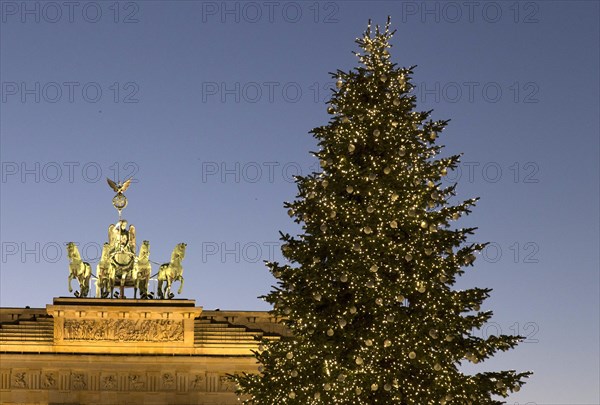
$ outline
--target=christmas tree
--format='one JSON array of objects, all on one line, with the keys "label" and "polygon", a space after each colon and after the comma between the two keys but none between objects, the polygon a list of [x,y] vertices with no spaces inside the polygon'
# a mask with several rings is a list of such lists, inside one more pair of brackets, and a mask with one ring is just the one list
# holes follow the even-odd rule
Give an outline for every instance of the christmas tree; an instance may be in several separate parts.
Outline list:
[{"label": "christmas tree", "polygon": [[384,31],[369,26],[363,37],[356,40],[362,51],[356,55],[362,65],[350,71],[332,74],[337,83],[327,110],[332,115],[328,124],[310,131],[318,141],[321,172],[297,178],[298,195],[295,201],[285,204],[290,216],[302,225],[303,233],[296,237],[282,234],[284,256],[291,264],[267,263],[278,284],[264,299],[274,306],[272,313],[281,318],[292,334],[277,341],[263,341],[256,354],[260,373],[234,376],[245,403],[264,405],[301,404],[399,404],[414,405],[437,404],[501,404],[494,396],[506,397],[511,391],[518,391],[531,372],[499,371],[467,375],[459,369],[464,360],[476,363],[516,346],[523,337],[502,335],[483,338],[474,335],[493,314],[479,308],[492,289],[474,288],[463,290],[452,289],[456,279],[475,261],[475,254],[486,246],[466,241],[476,228],[453,228],[452,222],[469,213],[477,198],[453,205],[447,201],[455,194],[455,185],[444,185],[443,177],[459,163],[459,156],[437,157],[443,147],[435,143],[449,121],[431,121],[431,111],[418,113],[411,79],[413,68],[399,68],[391,61],[389,51],[392,35],[389,19]]}]

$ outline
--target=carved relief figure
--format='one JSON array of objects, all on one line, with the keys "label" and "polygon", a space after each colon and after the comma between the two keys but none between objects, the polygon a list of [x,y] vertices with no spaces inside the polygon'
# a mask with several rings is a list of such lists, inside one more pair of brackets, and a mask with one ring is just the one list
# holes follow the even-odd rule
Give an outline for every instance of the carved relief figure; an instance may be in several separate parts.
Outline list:
[{"label": "carved relief figure", "polygon": [[56,379],[53,373],[46,373],[42,381],[42,386],[47,389],[56,388]]},{"label": "carved relief figure", "polygon": [[232,381],[226,376],[220,376],[221,390],[221,391],[234,392],[236,389],[236,384]]},{"label": "carved relief figure", "polygon": [[129,381],[131,389],[138,390],[140,390],[144,388],[145,383],[141,378],[139,375],[130,375],[129,377]]},{"label": "carved relief figure", "polygon": [[89,263],[83,261],[77,247],[72,241],[67,244],[67,253],[69,260],[69,267],[68,288],[69,292],[72,292],[71,281],[76,278],[80,286],[80,292],[75,296],[83,297],[87,297],[89,290],[89,284],[91,273],[91,267]]},{"label": "carved relief figure", "polygon": [[190,387],[195,390],[200,390],[204,388],[205,379],[203,375],[195,375],[195,379],[190,382]]},{"label": "carved relief figure", "polygon": [[114,341],[133,342],[144,341],[149,342],[180,341],[184,341],[184,334],[183,323],[179,321],[165,320],[140,320],[118,319],[110,319],[108,320],[65,320],[64,327],[64,340],[97,341]]},{"label": "carved relief figure", "polygon": [[[158,292],[159,298],[171,298],[175,295],[171,293],[171,286],[174,281],[180,281],[180,286],[178,292],[180,295],[183,287],[184,281],[182,276],[183,272],[183,268],[181,263],[184,257],[187,244],[183,243],[179,243],[174,249],[171,256],[171,262],[160,265],[158,276]],[[163,290],[163,283],[167,283],[166,284]]]},{"label": "carved relief figure", "polygon": [[173,374],[169,373],[164,373],[162,376],[162,384],[165,389],[173,389],[175,386],[175,380]]},{"label": "carved relief figure", "polygon": [[148,294],[148,285],[151,274],[151,264],[149,260],[149,241],[144,240],[140,249],[139,254],[134,264],[132,277],[134,282],[134,299],[136,298],[138,289],[140,293],[140,298],[146,298]]},{"label": "carved relief figure", "polygon": [[82,390],[85,389],[87,385],[85,379],[85,375],[81,373],[74,373],[72,374],[71,375],[71,385],[72,389],[78,390]]},{"label": "carved relief figure", "polygon": [[14,375],[13,386],[19,388],[27,388],[26,373],[24,372],[19,372]]},{"label": "carved relief figure", "polygon": [[102,388],[105,390],[115,390],[116,388],[116,377],[113,375],[108,375],[110,376],[105,376],[102,380]]}]

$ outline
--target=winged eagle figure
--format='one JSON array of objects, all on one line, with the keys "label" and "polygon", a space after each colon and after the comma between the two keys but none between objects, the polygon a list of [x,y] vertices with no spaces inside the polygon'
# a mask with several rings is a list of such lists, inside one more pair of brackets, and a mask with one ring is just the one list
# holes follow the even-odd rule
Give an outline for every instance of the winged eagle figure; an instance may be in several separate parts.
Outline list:
[{"label": "winged eagle figure", "polygon": [[131,178],[127,180],[123,183],[119,182],[120,183],[115,183],[114,181],[107,177],[107,181],[109,185],[117,194],[121,194],[125,192],[130,185],[132,180],[132,178]]}]

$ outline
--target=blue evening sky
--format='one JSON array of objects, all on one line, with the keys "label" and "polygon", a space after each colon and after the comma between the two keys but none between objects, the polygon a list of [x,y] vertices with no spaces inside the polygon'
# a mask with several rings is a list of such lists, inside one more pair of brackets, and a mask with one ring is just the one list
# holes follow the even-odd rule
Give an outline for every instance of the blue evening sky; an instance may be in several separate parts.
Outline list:
[{"label": "blue evening sky", "polygon": [[441,139],[447,154],[464,152],[461,169],[448,177],[457,181],[460,198],[482,197],[473,214],[460,224],[480,227],[472,241],[492,241],[459,285],[494,288],[483,309],[494,310],[493,322],[478,334],[526,334],[528,342],[473,369],[533,370],[535,374],[521,392],[510,397],[509,403],[562,404],[599,404],[599,1],[285,1],[263,2],[162,1],[106,1],[54,2],[1,0],[0,5],[1,260],[0,297],[1,307],[43,307],[55,297],[68,295],[65,242],[77,241],[85,258],[96,265],[99,247],[107,238],[107,226],[118,219],[105,178],[135,177],[124,217],[137,228],[138,241],[150,240],[152,261],[166,262],[176,242],[188,242],[183,295],[207,309],[268,310],[268,306],[256,297],[267,292],[274,281],[261,261],[280,260],[278,231],[298,232],[281,205],[295,196],[294,174],[306,174],[317,167],[309,152],[317,146],[307,131],[328,121],[325,102],[334,83],[328,72],[356,67],[354,39],[362,34],[369,18],[383,25],[388,14],[397,30],[391,54],[400,66],[418,65],[414,78],[420,109],[434,109],[434,119],[452,119]]}]

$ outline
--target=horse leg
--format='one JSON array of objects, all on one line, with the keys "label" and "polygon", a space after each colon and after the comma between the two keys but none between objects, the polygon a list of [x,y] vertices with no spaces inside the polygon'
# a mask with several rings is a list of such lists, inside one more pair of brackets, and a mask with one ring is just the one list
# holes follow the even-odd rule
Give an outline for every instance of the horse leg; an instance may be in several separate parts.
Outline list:
[{"label": "horse leg", "polygon": [[158,288],[157,286],[158,297],[161,299],[165,298],[164,297],[164,295],[162,287],[163,283],[163,280],[159,279],[158,282]]},{"label": "horse leg", "polygon": [[120,298],[124,299],[125,298],[125,294],[124,290],[125,286],[126,273],[124,271],[120,282]]},{"label": "horse leg", "polygon": [[70,272],[68,279],[68,291],[71,292],[72,292],[72,289],[71,282],[73,278],[72,272],[71,274]]},{"label": "horse leg", "polygon": [[181,294],[184,282],[184,280],[182,276],[179,277],[180,282],[180,286],[178,290],[178,294]]},{"label": "horse leg", "polygon": [[170,299],[171,291],[171,286],[173,281],[172,278],[167,276],[167,281],[166,292],[165,296],[166,294],[167,299]]},{"label": "horse leg", "polygon": [[102,293],[101,288],[101,282],[100,278],[97,278],[96,281],[96,298],[101,298]]}]

